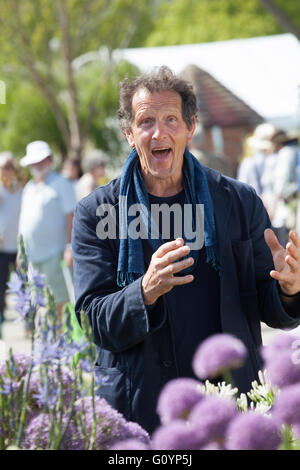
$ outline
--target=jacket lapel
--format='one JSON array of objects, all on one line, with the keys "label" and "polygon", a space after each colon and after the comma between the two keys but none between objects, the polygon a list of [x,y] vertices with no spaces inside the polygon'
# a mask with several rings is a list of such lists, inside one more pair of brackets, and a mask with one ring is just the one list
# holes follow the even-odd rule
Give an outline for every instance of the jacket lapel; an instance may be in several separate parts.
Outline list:
[{"label": "jacket lapel", "polygon": [[209,171],[207,174],[207,178],[214,209],[214,214],[217,238],[218,242],[220,257],[220,263],[223,254],[226,238],[230,213],[232,204],[232,196],[230,190],[228,186],[225,178],[219,173]]}]

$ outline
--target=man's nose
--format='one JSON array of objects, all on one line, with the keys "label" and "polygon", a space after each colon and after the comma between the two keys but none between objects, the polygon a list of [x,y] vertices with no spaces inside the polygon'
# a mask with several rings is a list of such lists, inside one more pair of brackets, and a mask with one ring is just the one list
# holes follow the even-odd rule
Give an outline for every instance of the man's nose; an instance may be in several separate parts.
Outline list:
[{"label": "man's nose", "polygon": [[152,137],[153,139],[157,139],[162,138],[165,134],[165,126],[163,122],[161,121],[156,121],[153,132]]}]

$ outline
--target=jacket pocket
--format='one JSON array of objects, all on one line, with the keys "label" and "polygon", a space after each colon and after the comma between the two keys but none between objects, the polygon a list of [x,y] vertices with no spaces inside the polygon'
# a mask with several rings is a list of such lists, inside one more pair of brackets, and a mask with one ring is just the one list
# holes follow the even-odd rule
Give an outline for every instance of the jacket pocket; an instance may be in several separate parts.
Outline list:
[{"label": "jacket pocket", "polygon": [[100,383],[105,382],[97,390],[96,394],[107,401],[112,407],[122,413],[127,420],[131,420],[131,414],[130,390],[131,388],[130,383],[130,379],[127,367],[107,368],[100,366],[95,366],[94,370],[96,382]]}]

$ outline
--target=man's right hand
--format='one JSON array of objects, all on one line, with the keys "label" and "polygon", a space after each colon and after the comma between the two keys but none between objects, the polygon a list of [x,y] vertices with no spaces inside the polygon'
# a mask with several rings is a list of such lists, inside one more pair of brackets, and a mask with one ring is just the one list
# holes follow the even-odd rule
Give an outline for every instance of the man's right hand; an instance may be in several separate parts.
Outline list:
[{"label": "man's right hand", "polygon": [[158,250],[152,255],[151,261],[147,271],[144,276],[142,282],[142,292],[145,305],[151,305],[162,295],[170,291],[174,286],[186,284],[192,282],[194,278],[193,274],[180,277],[173,275],[194,264],[194,259],[190,257],[180,261],[176,261],[189,254],[191,248],[187,245],[184,245],[184,241],[181,237],[171,242],[168,242],[160,246]]}]

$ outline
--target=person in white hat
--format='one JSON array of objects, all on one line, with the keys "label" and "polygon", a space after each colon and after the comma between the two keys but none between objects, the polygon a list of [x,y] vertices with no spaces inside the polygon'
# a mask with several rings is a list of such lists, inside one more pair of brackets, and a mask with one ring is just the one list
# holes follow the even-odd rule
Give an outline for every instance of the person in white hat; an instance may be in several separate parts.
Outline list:
[{"label": "person in white hat", "polygon": [[66,178],[53,170],[53,158],[50,146],[45,141],[34,141],[27,145],[26,154],[20,161],[21,166],[29,167],[31,173],[33,177],[26,185],[23,192],[20,220],[19,231],[23,236],[28,257],[31,262],[40,272],[45,274],[46,280],[52,291],[55,298],[60,316],[63,304],[68,300],[68,295],[60,264],[63,258],[67,261],[68,265],[72,265],[71,244],[71,237],[73,214],[76,203],[75,193],[71,182]]},{"label": "person in white hat", "polygon": [[256,190],[257,194],[261,196],[265,188],[262,179],[267,161],[269,167],[275,163],[272,157],[267,160],[273,153],[274,145],[273,147],[272,138],[279,130],[272,124],[266,122],[257,126],[252,136],[247,139],[247,143],[254,153],[250,156],[243,159],[238,169],[237,178],[238,180],[248,184]]}]

